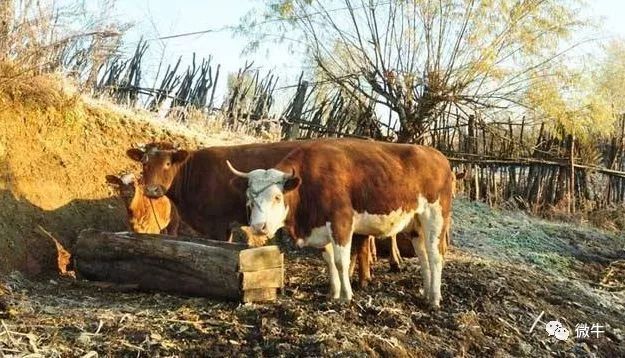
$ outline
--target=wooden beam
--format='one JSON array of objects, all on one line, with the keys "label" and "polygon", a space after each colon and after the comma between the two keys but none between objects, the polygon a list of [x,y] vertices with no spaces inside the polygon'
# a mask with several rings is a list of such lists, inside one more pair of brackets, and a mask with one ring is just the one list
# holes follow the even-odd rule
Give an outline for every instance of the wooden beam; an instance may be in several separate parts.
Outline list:
[{"label": "wooden beam", "polygon": [[[278,247],[270,246],[251,248],[247,245],[219,241],[151,234],[119,233],[104,232],[88,229],[81,232],[72,252],[77,272],[81,277],[94,281],[102,281],[134,286],[140,290],[169,292],[187,295],[251,301],[258,299],[267,300],[277,296],[277,289],[284,286],[284,258]],[[250,290],[261,290],[249,293]],[[274,293],[262,290],[273,290]]]}]

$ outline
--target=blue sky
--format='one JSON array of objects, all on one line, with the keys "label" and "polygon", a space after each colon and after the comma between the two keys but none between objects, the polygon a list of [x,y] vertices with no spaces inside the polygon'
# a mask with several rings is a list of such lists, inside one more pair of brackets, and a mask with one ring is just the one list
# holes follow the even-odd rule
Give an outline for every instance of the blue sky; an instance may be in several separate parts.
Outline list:
[{"label": "blue sky", "polygon": [[[134,24],[127,34],[127,51],[131,52],[130,47],[136,46],[136,41],[141,37],[152,39],[162,36],[213,29],[217,30],[239,24],[239,19],[252,8],[261,6],[263,0],[214,0],[202,1],[180,0],[117,0],[119,20]],[[215,63],[221,64],[222,70],[221,86],[218,90],[219,101],[223,95],[225,84],[225,76],[227,72],[235,72],[244,64],[246,59],[254,61],[255,67],[260,67],[263,71],[274,70],[280,75],[283,84],[291,84],[295,82],[303,64],[301,60],[289,53],[286,46],[271,46],[270,51],[260,51],[253,55],[242,56],[241,52],[245,44],[245,39],[233,36],[232,31],[219,31],[204,34],[159,41],[151,41],[145,70],[147,78],[156,69],[162,53],[166,63],[172,63],[181,55],[184,61],[189,61],[194,52],[200,57],[212,55]],[[588,5],[585,9],[586,15],[600,18],[600,35],[625,37],[625,1],[615,0],[588,0]]]},{"label": "blue sky", "polygon": [[[218,30],[239,24],[240,18],[253,8],[261,5],[261,1],[229,0],[192,1],[181,0],[174,2],[167,0],[118,0],[117,6],[121,21],[134,23],[133,27],[127,34],[125,51],[131,52],[137,41],[142,35],[146,40],[170,35],[214,29]],[[220,85],[217,96],[224,94],[226,74],[230,72],[236,72],[247,60],[254,61],[254,67],[261,69],[261,73],[272,70],[280,75],[282,83],[295,83],[301,70],[299,63],[285,46],[272,46],[269,51],[262,50],[252,55],[243,56],[241,53],[246,43],[245,39],[240,36],[236,36],[229,30],[214,32],[165,40],[150,41],[149,59],[147,59],[147,73],[155,71],[160,60],[161,54],[165,54],[165,63],[174,63],[180,55],[184,61],[190,61],[194,52],[198,58],[213,56],[214,64],[221,63]]]}]

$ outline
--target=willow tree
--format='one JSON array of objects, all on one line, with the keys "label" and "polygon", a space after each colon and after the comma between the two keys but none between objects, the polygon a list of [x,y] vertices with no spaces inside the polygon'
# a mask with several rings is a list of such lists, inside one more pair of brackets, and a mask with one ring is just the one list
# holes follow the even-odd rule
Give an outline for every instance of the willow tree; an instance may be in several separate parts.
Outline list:
[{"label": "willow tree", "polygon": [[250,20],[245,28],[254,38],[255,45],[263,38],[296,39],[316,67],[321,70],[325,80],[356,96],[363,96],[393,111],[399,121],[398,136],[400,141],[419,141],[430,128],[433,122],[443,114],[458,113],[464,118],[470,113],[484,109],[505,108],[518,102],[532,79],[548,70],[554,59],[567,51],[571,33],[585,24],[578,16],[580,3],[574,0],[377,0],[267,0],[264,21]]},{"label": "willow tree", "polygon": [[[588,164],[614,166],[625,146],[623,139],[625,135],[625,89],[622,85],[625,81],[625,43],[621,41],[612,41],[602,51],[595,51],[592,58],[585,59],[583,62],[568,66],[562,65],[558,71],[552,71],[532,79],[523,102],[537,120],[545,124],[545,128],[558,139],[562,140],[566,137],[574,137],[581,146],[579,150],[586,150],[588,153],[579,153],[582,161]],[[610,137],[613,142],[610,147],[614,150],[602,159],[596,144]]]}]

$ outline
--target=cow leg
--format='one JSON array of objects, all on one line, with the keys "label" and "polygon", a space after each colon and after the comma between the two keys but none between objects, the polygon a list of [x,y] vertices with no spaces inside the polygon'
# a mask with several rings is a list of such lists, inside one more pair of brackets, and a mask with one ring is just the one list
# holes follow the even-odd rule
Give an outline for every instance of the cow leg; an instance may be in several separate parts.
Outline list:
[{"label": "cow leg", "polygon": [[425,243],[425,237],[421,226],[418,231],[418,236],[411,238],[411,242],[414,250],[419,258],[421,276],[422,278],[422,286],[421,293],[424,298],[428,299],[429,295],[430,285],[430,267],[427,253]]},{"label": "cow leg", "polygon": [[429,303],[434,309],[440,307],[441,293],[441,285],[443,258],[439,248],[439,244],[440,240],[445,240],[443,231],[444,221],[440,204],[437,202],[429,205],[421,216],[420,214],[420,220],[423,228],[425,245],[427,253],[427,258],[430,268],[430,284],[429,293],[427,296]]},{"label": "cow leg", "polygon": [[[444,229],[445,235],[445,240],[446,244],[444,248],[451,247],[452,243],[451,230],[451,226],[453,223],[451,216],[449,216],[449,217],[445,219],[445,225]],[[442,252],[444,256],[446,250],[443,250]]]},{"label": "cow leg", "polygon": [[327,244],[324,248],[322,255],[324,260],[328,266],[328,270],[330,281],[330,290],[329,297],[332,299],[340,299],[340,293],[341,285],[338,271],[337,270],[337,266],[335,265],[333,244]]},{"label": "cow leg", "polygon": [[397,243],[396,235],[394,235],[390,237],[391,243],[391,260],[390,265],[392,273],[393,272],[400,272],[401,270],[401,266],[402,260],[400,252],[398,248]]},{"label": "cow leg", "polygon": [[354,248],[354,249],[351,253],[351,257],[350,261],[349,272],[350,277],[352,277],[355,270],[355,268],[357,261],[359,252]]},{"label": "cow leg", "polygon": [[[371,271],[372,259],[371,255],[370,244],[372,237],[363,238],[362,242],[358,251],[359,278],[359,286],[362,288],[366,287],[369,281],[371,281]],[[352,240],[352,245],[354,244],[354,240]],[[350,261],[350,268],[352,264]]]},{"label": "cow leg", "polygon": [[[350,277],[352,277],[360,256],[361,257],[368,252],[368,248],[364,246],[369,244],[364,239],[364,237],[358,235],[354,235],[352,241],[352,246],[350,262],[349,269],[349,273]],[[359,277],[362,277],[363,274],[359,266]]]},{"label": "cow leg", "polygon": [[447,250],[450,245],[450,240],[451,240],[450,236],[451,232],[451,216],[445,218],[441,234],[441,238],[439,241],[439,252],[444,256]]},{"label": "cow leg", "polygon": [[373,264],[376,262],[377,262],[377,250],[376,246],[375,237],[373,236],[369,236],[369,251],[370,263]]},{"label": "cow leg", "polygon": [[334,257],[334,261],[338,270],[338,275],[340,279],[340,300],[347,302],[351,301],[353,294],[350,281],[349,272],[349,267],[351,244],[351,238],[345,245],[341,245],[335,242],[334,240],[333,244]]},{"label": "cow leg", "polygon": [[353,226],[352,222],[346,222],[345,215],[340,215],[340,213],[335,213],[338,218],[327,224],[330,235],[331,235],[334,259],[340,280],[340,299],[347,302],[351,301],[353,294],[350,281],[349,272],[351,250],[353,230]]},{"label": "cow leg", "polygon": [[358,283],[360,287],[366,287],[369,281],[371,281],[371,254],[370,243],[371,237],[366,237],[359,235],[354,235],[352,239],[351,255],[349,267],[349,276],[352,277],[358,263]]}]

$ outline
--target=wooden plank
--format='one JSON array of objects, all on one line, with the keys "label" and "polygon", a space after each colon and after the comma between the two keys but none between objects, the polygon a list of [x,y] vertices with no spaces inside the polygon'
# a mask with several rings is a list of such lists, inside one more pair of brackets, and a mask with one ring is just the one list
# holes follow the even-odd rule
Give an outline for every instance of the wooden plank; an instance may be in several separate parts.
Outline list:
[{"label": "wooden plank", "polygon": [[277,288],[263,288],[261,289],[252,289],[243,291],[242,300],[244,303],[261,302],[269,302],[277,300]]},{"label": "wooden plank", "polygon": [[274,268],[272,269],[267,269],[258,271],[250,272],[243,272],[242,275],[241,289],[244,291],[252,289],[269,288],[279,288],[283,287],[283,268]]},{"label": "wooden plank", "polygon": [[281,253],[279,247],[273,245],[262,247],[247,249],[240,252],[239,261],[239,272],[250,272],[274,268],[279,268],[283,266],[283,261],[281,258]]}]

